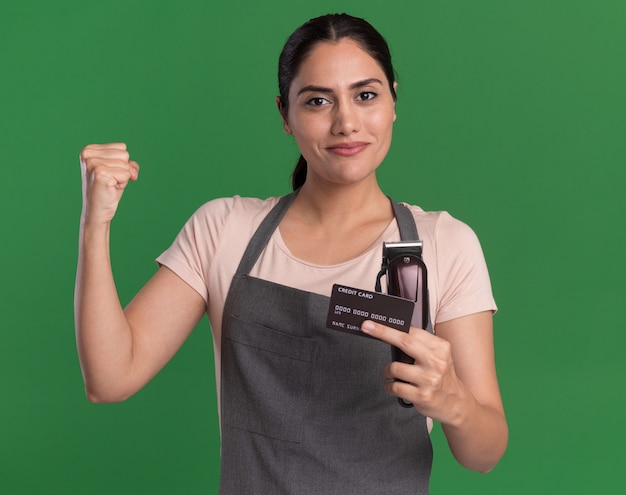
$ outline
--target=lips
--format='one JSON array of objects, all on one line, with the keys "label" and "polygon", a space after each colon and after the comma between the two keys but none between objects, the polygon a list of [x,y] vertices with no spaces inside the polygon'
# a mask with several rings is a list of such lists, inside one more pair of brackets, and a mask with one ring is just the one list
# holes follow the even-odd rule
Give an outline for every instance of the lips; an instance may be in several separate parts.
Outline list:
[{"label": "lips", "polygon": [[353,156],[361,152],[367,147],[369,143],[363,142],[347,142],[343,143],[339,143],[335,145],[329,146],[327,149],[331,152],[340,156]]}]

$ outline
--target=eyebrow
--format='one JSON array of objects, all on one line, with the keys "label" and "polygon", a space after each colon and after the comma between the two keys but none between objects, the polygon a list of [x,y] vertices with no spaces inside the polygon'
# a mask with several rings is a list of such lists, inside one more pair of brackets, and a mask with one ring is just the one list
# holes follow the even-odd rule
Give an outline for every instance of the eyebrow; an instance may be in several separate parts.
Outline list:
[{"label": "eyebrow", "polygon": [[[333,89],[321,86],[309,85],[300,89],[297,94],[298,96],[306,92],[333,93]],[[383,84],[381,80],[376,78],[368,78],[354,83],[349,86],[349,89],[352,90],[374,83]]]}]

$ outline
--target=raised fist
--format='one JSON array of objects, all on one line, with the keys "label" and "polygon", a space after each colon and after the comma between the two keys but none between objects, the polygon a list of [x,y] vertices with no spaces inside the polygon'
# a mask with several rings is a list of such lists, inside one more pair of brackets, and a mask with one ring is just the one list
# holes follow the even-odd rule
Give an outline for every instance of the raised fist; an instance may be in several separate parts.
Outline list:
[{"label": "raised fist", "polygon": [[123,193],[129,181],[138,180],[139,166],[136,162],[131,160],[125,143],[109,143],[107,144],[90,144],[83,149],[80,155],[83,191],[83,221],[90,224],[101,223],[109,223],[114,216]]}]

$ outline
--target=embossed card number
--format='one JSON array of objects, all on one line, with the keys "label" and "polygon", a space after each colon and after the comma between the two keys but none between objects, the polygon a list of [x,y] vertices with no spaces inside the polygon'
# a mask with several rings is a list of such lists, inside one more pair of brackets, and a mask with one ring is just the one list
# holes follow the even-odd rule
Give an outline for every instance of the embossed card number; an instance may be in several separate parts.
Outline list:
[{"label": "embossed card number", "polygon": [[393,328],[407,332],[410,326],[414,305],[413,301],[385,294],[334,284],[332,290],[327,320],[327,328],[344,331],[370,337],[361,332],[360,328],[363,321],[372,320]]}]

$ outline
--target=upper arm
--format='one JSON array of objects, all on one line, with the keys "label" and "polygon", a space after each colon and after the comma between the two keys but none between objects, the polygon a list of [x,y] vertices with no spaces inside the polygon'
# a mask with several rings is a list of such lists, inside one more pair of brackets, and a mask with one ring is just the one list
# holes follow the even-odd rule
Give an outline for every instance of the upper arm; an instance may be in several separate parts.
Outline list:
[{"label": "upper arm", "polygon": [[202,296],[167,267],[162,266],[132,300],[124,310],[132,334],[133,364],[133,375],[139,388],[149,381],[171,358],[181,346],[206,311],[206,305]]},{"label": "upper arm", "polygon": [[493,320],[491,311],[480,312],[436,324],[436,334],[450,343],[455,372],[479,403],[493,407],[503,412],[503,406],[496,374],[493,332]]}]

